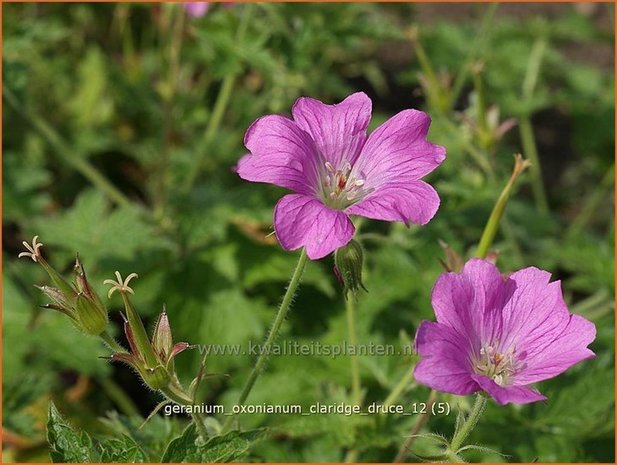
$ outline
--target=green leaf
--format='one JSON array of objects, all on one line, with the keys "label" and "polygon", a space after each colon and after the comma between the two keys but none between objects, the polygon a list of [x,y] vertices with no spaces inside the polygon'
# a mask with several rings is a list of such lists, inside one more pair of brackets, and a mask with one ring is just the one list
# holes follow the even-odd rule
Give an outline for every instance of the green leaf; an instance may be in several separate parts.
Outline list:
[{"label": "green leaf", "polygon": [[593,437],[611,434],[614,417],[614,393],[612,389],[606,389],[607,385],[613,387],[614,375],[612,367],[602,366],[599,359],[592,362],[587,362],[588,366],[580,367],[581,371],[578,378],[564,386],[557,386],[547,393],[556,392],[556,397],[551,400],[547,409],[539,417],[539,423],[549,427],[557,434],[579,439],[586,437]]},{"label": "green leaf", "polygon": [[106,417],[101,419],[101,421],[112,436],[119,437],[125,435],[133,439],[139,446],[149,461],[154,460],[162,455],[170,441],[177,437],[183,429],[179,419],[175,416],[159,415],[155,415],[145,425],[142,416],[127,416],[121,415],[114,411],[110,411]]},{"label": "green leaf", "polygon": [[141,448],[133,439],[126,435],[123,435],[119,438],[114,438],[103,441],[100,445],[101,451],[101,462],[108,463],[140,463],[147,462],[148,458]]},{"label": "green leaf", "polygon": [[62,417],[52,402],[49,403],[49,414],[47,426],[47,437],[50,448],[50,457],[53,462],[88,462],[97,461],[98,459],[93,452],[93,447],[92,440],[86,432],[77,432],[68,425]]},{"label": "green leaf", "polygon": [[194,424],[190,424],[185,430],[181,436],[171,441],[161,459],[161,462],[228,462],[236,460],[243,456],[249,449],[252,442],[259,438],[263,432],[262,430],[256,430],[244,432],[233,431],[222,436],[217,436],[210,439],[204,444],[198,434]]},{"label": "green leaf", "polygon": [[66,104],[74,115],[76,128],[82,130],[107,124],[113,115],[113,101],[109,98],[107,86],[107,65],[105,56],[98,47],[90,47],[77,67],[78,83],[72,98]]},{"label": "green leaf", "polygon": [[206,449],[199,459],[203,462],[228,462],[236,460],[242,457],[249,450],[250,444],[261,436],[263,430],[254,430],[256,431],[240,432],[234,431],[222,436],[215,437],[209,440],[204,447]]},{"label": "green leaf", "polygon": [[167,244],[155,236],[153,227],[144,222],[139,211],[134,206],[124,207],[113,209],[102,193],[92,189],[84,192],[77,198],[73,207],[62,214],[52,218],[43,218],[35,222],[35,226],[44,244],[58,246],[70,251],[71,257],[76,251],[88,257],[88,263],[94,264],[104,257],[132,260],[139,251],[147,248],[150,252],[155,249]]}]

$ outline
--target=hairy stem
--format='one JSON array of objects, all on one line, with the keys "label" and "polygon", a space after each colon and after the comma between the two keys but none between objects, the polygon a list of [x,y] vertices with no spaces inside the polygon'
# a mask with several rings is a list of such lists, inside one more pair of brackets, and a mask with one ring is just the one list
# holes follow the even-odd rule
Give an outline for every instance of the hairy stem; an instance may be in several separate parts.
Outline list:
[{"label": "hairy stem", "polygon": [[477,394],[475,402],[471,412],[467,417],[464,422],[456,432],[450,443],[449,450],[449,454],[452,461],[456,460],[458,457],[457,453],[463,445],[465,440],[476,425],[480,417],[484,410],[486,403],[486,397],[482,394]]},{"label": "hairy stem", "polygon": [[[307,260],[306,250],[302,249],[299,259],[276,316],[274,322],[267,338],[262,348],[255,364],[243,388],[236,405],[241,406],[245,403],[255,383],[270,355],[271,348],[278,335],[289,310],[292,301],[301,279]],[[236,415],[233,415],[228,417],[221,430],[221,435],[229,430]]]},{"label": "hairy stem", "polygon": [[[357,348],[357,338],[355,324],[355,309],[356,299],[352,292],[348,292],[346,298],[346,309],[348,328],[348,335],[350,344],[355,348]],[[350,355],[351,382],[352,388],[352,402],[355,404],[360,404],[361,400],[361,383],[360,374],[357,355],[356,356],[357,350],[354,354]]]}]

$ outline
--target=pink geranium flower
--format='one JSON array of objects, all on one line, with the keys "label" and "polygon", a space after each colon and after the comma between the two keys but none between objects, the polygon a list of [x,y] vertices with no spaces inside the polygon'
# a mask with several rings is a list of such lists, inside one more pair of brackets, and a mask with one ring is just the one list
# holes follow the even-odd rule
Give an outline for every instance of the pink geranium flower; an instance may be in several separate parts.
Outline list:
[{"label": "pink geranium flower", "polygon": [[467,395],[481,390],[487,392],[500,404],[514,403],[523,404],[547,399],[528,385],[557,376],[575,364],[595,355],[587,347],[595,338],[596,330],[594,325],[583,317],[571,314],[564,302],[559,281],[550,282],[550,273],[533,267],[525,268],[504,279],[495,265],[481,259],[470,259],[460,273],[444,273],[437,281],[432,292],[432,303],[438,322],[422,322],[416,334],[416,349],[421,358],[413,374],[417,381],[434,389],[460,395]]},{"label": "pink geranium flower", "polygon": [[426,140],[431,118],[419,110],[404,110],[388,120],[369,135],[367,131],[371,116],[372,102],[365,93],[355,93],[337,105],[327,105],[317,100],[304,97],[297,100],[292,109],[292,119],[278,115],[270,115],[259,118],[249,128],[245,136],[245,146],[251,152],[240,160],[236,170],[242,178],[250,181],[270,183],[290,189],[295,193],[284,196],[275,207],[274,226],[279,241],[283,248],[291,251],[305,246],[309,259],[320,259],[352,240],[355,229],[348,215],[359,215],[378,220],[425,224],[433,217],[439,207],[439,198],[435,190],[421,179],[442,163],[445,158],[445,149]]}]

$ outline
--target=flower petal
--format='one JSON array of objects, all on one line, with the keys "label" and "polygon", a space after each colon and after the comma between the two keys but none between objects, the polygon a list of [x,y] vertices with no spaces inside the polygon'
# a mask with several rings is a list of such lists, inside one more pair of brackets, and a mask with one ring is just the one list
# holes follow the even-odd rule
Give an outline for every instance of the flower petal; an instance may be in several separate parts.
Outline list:
[{"label": "flower petal", "polygon": [[595,339],[596,331],[595,325],[579,315],[569,315],[566,324],[561,327],[561,331],[556,336],[554,331],[548,331],[546,335],[540,337],[532,343],[536,348],[543,347],[532,352],[533,349],[526,349],[522,361],[526,366],[515,375],[515,384],[529,384],[554,377],[562,373],[578,362],[595,357],[595,353],[586,347]]},{"label": "flower petal", "polygon": [[496,266],[488,261],[479,259],[471,259],[465,265],[461,273],[445,273],[440,276],[433,287],[431,299],[437,320],[470,339],[478,351],[483,343],[491,342],[501,337],[501,314],[502,308],[512,294],[512,288],[506,285],[505,280]]},{"label": "flower petal", "polygon": [[530,339],[532,340],[545,330],[550,330],[563,325],[569,314],[567,308],[556,305],[562,295],[559,283],[548,284],[552,274],[534,267],[528,267],[510,275],[508,281],[509,285],[514,287],[513,294],[510,299],[504,306],[502,313],[504,338],[503,343],[505,347],[514,344],[521,349],[528,349],[522,345]]},{"label": "flower petal", "polygon": [[423,321],[419,326],[416,336],[416,351],[422,357],[414,370],[414,377],[417,382],[441,391],[461,395],[466,395],[477,391],[478,387],[471,377],[471,370],[469,364],[468,355],[470,348],[467,340],[448,326],[433,322]]},{"label": "flower petal", "polygon": [[426,113],[416,110],[404,110],[388,120],[371,133],[358,158],[351,175],[365,180],[367,188],[377,189],[383,186],[418,180],[432,171],[444,161],[446,154],[445,148],[428,142],[426,138],[431,120]]},{"label": "flower petal", "polygon": [[317,175],[316,168],[318,160],[317,148],[309,135],[301,129],[291,120],[279,115],[269,115],[257,119],[248,129],[245,136],[244,143],[250,153],[241,158],[236,169],[241,178],[249,181],[269,183],[290,189],[296,192],[309,194],[317,184]]},{"label": "flower petal", "polygon": [[294,250],[304,246],[310,259],[315,260],[323,257],[346,244],[352,239],[355,229],[352,223],[345,213],[327,207],[314,197],[296,194],[291,194],[283,197],[276,205],[274,213],[274,225],[277,237],[282,247],[287,250]]},{"label": "flower petal", "polygon": [[422,181],[413,181],[408,184],[394,185],[383,187],[374,191],[363,200],[347,209],[346,213],[358,215],[373,219],[388,221],[400,221],[406,223],[425,224],[429,222],[435,214],[440,204],[440,200],[436,191],[428,184]]},{"label": "flower petal", "polygon": [[524,367],[515,377],[515,384],[526,384],[554,377],[575,364],[594,355],[587,347],[595,338],[596,331],[594,324],[581,317],[570,313],[564,301],[560,281],[549,283],[550,273],[533,267],[529,267],[512,274],[509,280],[517,285],[514,293],[503,309],[503,350],[513,346],[518,354],[519,361]]},{"label": "flower petal", "polygon": [[372,102],[366,94],[359,92],[351,95],[338,104],[328,105],[314,99],[306,97],[299,98],[295,103],[292,109],[293,117],[298,126],[311,135],[324,160],[330,162],[336,169],[341,168],[345,160],[353,165],[367,138],[366,131],[371,118]]},{"label": "flower petal", "polygon": [[491,379],[483,375],[474,374],[472,377],[483,390],[493,397],[498,404],[503,405],[510,403],[521,404],[525,404],[540,401],[548,399],[547,398],[535,390],[525,386],[501,386],[497,384]]}]

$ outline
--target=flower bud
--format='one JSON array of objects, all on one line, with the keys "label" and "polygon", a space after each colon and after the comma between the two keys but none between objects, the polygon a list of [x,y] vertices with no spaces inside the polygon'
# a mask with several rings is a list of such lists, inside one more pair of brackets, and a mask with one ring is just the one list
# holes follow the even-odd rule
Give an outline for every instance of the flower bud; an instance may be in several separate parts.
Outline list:
[{"label": "flower bud", "polygon": [[85,271],[78,258],[74,266],[75,276],[73,286],[68,282],[41,257],[39,250],[42,244],[38,244],[35,239],[32,247],[27,248],[34,251],[20,254],[29,256],[43,267],[50,277],[55,286],[37,286],[52,302],[42,307],[59,311],[70,317],[76,327],[87,334],[98,336],[106,329],[108,323],[107,310],[101,300],[87,280]]},{"label": "flower bud", "polygon": [[360,288],[367,290],[362,282],[363,254],[363,250],[360,244],[356,240],[351,240],[348,244],[336,250],[334,255],[335,265],[335,272],[342,283],[344,288],[344,294],[346,298],[350,291],[355,298]]},{"label": "flower bud", "polygon": [[172,352],[173,344],[171,330],[166,312],[163,310],[155,326],[152,341],[152,345],[154,350],[157,355],[166,360],[168,355]]},{"label": "flower bud", "polygon": [[100,298],[92,288],[86,277],[85,271],[77,256],[74,267],[75,277],[75,286],[77,293],[75,308],[75,312],[80,328],[85,332],[92,335],[99,335],[106,329],[108,322],[108,317],[107,310]]},{"label": "flower bud", "polygon": [[92,335],[99,335],[106,329],[108,322],[108,318],[106,310],[95,305],[92,300],[88,299],[84,294],[78,294],[75,306],[75,314],[77,318],[77,323],[79,328],[86,333]]},{"label": "flower bud", "polygon": [[[125,334],[130,348],[130,352],[113,354],[111,360],[123,362],[134,368],[149,387],[155,390],[166,390],[177,376],[174,367],[173,360],[176,355],[188,348],[190,344],[182,342],[174,344],[167,314],[163,311],[156,324],[151,342],[146,334],[141,320],[131,322],[131,318],[123,316],[125,320],[124,325]],[[128,311],[138,318],[127,297],[124,302]],[[143,332],[140,338],[135,337]],[[137,329],[137,334],[133,329]]]}]

